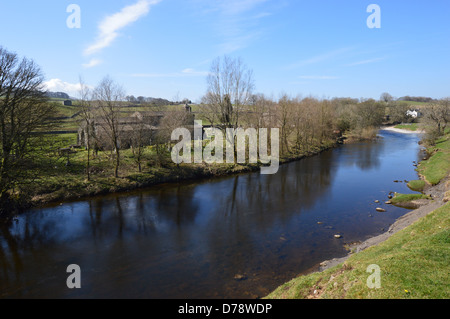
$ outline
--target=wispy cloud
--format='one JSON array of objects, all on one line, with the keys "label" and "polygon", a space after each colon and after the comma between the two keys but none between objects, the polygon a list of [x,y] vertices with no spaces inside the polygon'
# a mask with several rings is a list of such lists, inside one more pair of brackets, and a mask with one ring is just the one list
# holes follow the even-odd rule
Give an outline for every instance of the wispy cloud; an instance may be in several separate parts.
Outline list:
[{"label": "wispy cloud", "polygon": [[310,80],[332,80],[339,79],[339,77],[335,76],[326,76],[328,75],[322,76],[312,75],[306,76],[308,75],[298,76],[299,79]]},{"label": "wispy cloud", "polygon": [[224,14],[229,15],[239,15],[247,12],[253,9],[257,6],[265,2],[267,2],[267,0],[220,0],[222,1],[218,1],[219,5],[221,8]]},{"label": "wispy cloud", "polygon": [[206,76],[210,73],[206,71],[198,71],[194,69],[190,68],[186,68],[180,72],[166,73],[139,73],[131,74],[132,77],[156,78],[179,77],[197,77],[201,76],[202,77]]},{"label": "wispy cloud", "polygon": [[150,6],[157,4],[161,0],[138,0],[135,4],[124,7],[121,11],[106,17],[100,23],[98,27],[99,33],[94,43],[88,46],[84,51],[84,55],[91,55],[99,52],[103,49],[111,45],[114,40],[119,36],[119,31],[125,27],[131,24],[147,14],[150,10]]},{"label": "wispy cloud", "polygon": [[379,57],[381,58],[377,58],[365,60],[359,61],[345,65],[348,66],[354,66],[368,64],[378,62],[386,59],[386,57]]},{"label": "wispy cloud", "polygon": [[102,63],[103,61],[99,59],[94,59],[96,58],[92,59],[87,63],[81,65],[85,68],[91,68],[96,66]]},{"label": "wispy cloud", "polygon": [[261,20],[273,14],[265,7],[261,6],[270,0],[223,0],[209,1],[202,1],[203,10],[204,14],[209,16],[213,13],[215,14],[214,27],[216,31],[217,37],[220,42],[217,46],[221,54],[228,54],[249,46],[256,40],[261,38],[264,33],[264,29]]},{"label": "wispy cloud", "polygon": [[353,50],[355,48],[351,47],[345,47],[314,56],[310,58],[299,61],[291,64],[286,67],[289,69],[293,69],[309,65],[316,64],[322,62],[327,61],[338,58],[344,56],[344,54],[349,52]]}]

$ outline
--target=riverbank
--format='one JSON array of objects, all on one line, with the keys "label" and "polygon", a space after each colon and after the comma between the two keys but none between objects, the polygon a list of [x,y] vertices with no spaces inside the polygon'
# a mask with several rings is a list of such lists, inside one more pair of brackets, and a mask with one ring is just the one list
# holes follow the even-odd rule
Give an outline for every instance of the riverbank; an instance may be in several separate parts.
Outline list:
[{"label": "riverbank", "polygon": [[[266,297],[266,299],[399,299],[419,298],[446,299],[450,297],[450,292],[448,288],[448,265],[449,261],[448,242],[450,223],[450,203],[445,204],[434,202],[409,213],[400,219],[384,234],[370,239],[353,248],[354,252],[347,257],[331,260],[323,263],[319,271],[303,276],[298,277],[283,285]],[[367,283],[372,272],[367,271],[372,264],[380,268],[380,289],[370,288]]]},{"label": "riverbank", "polygon": [[[263,164],[229,164],[225,163],[221,164],[183,164],[177,165],[167,160],[163,166],[145,168],[140,172],[136,172],[135,169],[123,169],[124,173],[118,179],[111,176],[92,175],[91,180],[87,181],[84,173],[70,174],[56,178],[43,178],[42,183],[30,191],[31,196],[23,206],[26,208],[39,207],[54,203],[78,200],[89,197],[114,193],[121,193],[149,187],[161,184],[215,178],[258,171]],[[339,140],[325,144],[321,147],[317,147],[301,154],[293,154],[281,156],[279,160],[279,166],[308,157],[317,155],[324,151],[340,146]]]},{"label": "riverbank", "polygon": [[[381,128],[381,130],[390,131],[405,134],[421,134],[426,132],[424,130],[415,128],[414,130],[410,129],[403,128],[399,128],[395,126],[389,126]],[[403,125],[402,127],[404,127]]]},{"label": "riverbank", "polygon": [[[422,192],[433,199],[420,202],[421,207],[409,212],[397,220],[385,233],[362,242],[349,246],[350,253],[343,257],[322,262],[307,273],[298,277],[279,287],[265,298],[270,299],[279,299],[356,298],[448,298],[450,294],[448,290],[448,266],[450,259],[448,243],[450,224],[450,206],[448,194],[450,187],[450,175],[449,154],[438,147],[428,147],[429,158],[420,163],[418,169],[420,177],[427,183]],[[424,172],[422,165],[432,171],[436,165],[436,154],[443,154],[447,162],[445,174],[438,182],[433,184],[428,182],[429,172]],[[376,265],[380,267],[381,273],[381,288],[377,289],[368,288],[367,281],[369,274],[366,269],[371,265]],[[448,135],[436,142],[446,145],[449,139]],[[394,127],[387,130],[394,130],[398,132]]]}]

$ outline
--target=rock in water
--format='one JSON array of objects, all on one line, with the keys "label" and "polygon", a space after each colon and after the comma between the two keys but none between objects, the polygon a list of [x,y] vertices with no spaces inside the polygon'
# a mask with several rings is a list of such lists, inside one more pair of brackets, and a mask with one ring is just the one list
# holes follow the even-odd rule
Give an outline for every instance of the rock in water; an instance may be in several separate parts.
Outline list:
[{"label": "rock in water", "polygon": [[248,278],[244,275],[240,274],[236,274],[234,277],[235,280],[237,281],[241,281],[246,279]]}]

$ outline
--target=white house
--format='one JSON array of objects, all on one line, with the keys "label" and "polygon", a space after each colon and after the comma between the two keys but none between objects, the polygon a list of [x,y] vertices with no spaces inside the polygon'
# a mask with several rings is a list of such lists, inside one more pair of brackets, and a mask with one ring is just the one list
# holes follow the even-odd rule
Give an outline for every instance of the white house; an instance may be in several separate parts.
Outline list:
[{"label": "white house", "polygon": [[406,115],[411,117],[413,118],[417,118],[419,114],[417,110],[408,110],[406,113]]}]

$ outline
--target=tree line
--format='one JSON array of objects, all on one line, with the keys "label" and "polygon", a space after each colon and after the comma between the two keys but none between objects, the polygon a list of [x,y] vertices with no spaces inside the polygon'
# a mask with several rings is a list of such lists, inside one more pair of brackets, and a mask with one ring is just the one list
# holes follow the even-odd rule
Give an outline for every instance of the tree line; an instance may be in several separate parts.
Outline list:
[{"label": "tree line", "polygon": [[[343,137],[359,139],[374,138],[379,126],[388,120],[399,123],[413,120],[406,115],[407,106],[396,101],[387,94],[383,94],[379,100],[343,98],[320,99],[313,97],[290,96],[285,93],[276,98],[255,92],[253,72],[240,58],[225,56],[214,60],[206,80],[207,88],[195,115],[209,125],[224,131],[228,128],[279,128],[280,156],[294,158],[313,153],[336,144]],[[39,152],[45,151],[43,137],[37,133],[48,130],[56,124],[51,121],[56,105],[50,102],[43,84],[44,78],[41,70],[35,62],[0,47],[0,202],[4,208],[20,194],[21,185],[29,181],[38,164]],[[126,100],[132,101],[132,97],[126,95],[124,88],[110,77],[106,75],[95,88],[90,88],[80,78],[79,104],[81,123],[87,130],[85,169],[86,179],[91,180],[91,160],[96,156],[98,139],[92,138],[93,121],[100,122],[104,134],[100,137],[110,145],[110,160],[114,163],[113,176],[119,178],[122,152],[125,147],[123,141],[124,127],[122,109]],[[191,120],[191,115],[183,108],[172,110],[161,106],[154,109],[156,113],[161,113],[158,129],[148,135],[148,128],[155,126],[142,119],[128,125],[128,144],[139,173],[145,160],[146,146],[153,145],[159,163],[170,158],[170,148],[177,142],[170,140],[171,132]],[[449,98],[434,102],[422,111],[434,134],[444,134],[450,119]],[[226,136],[228,140],[235,136]]]}]

